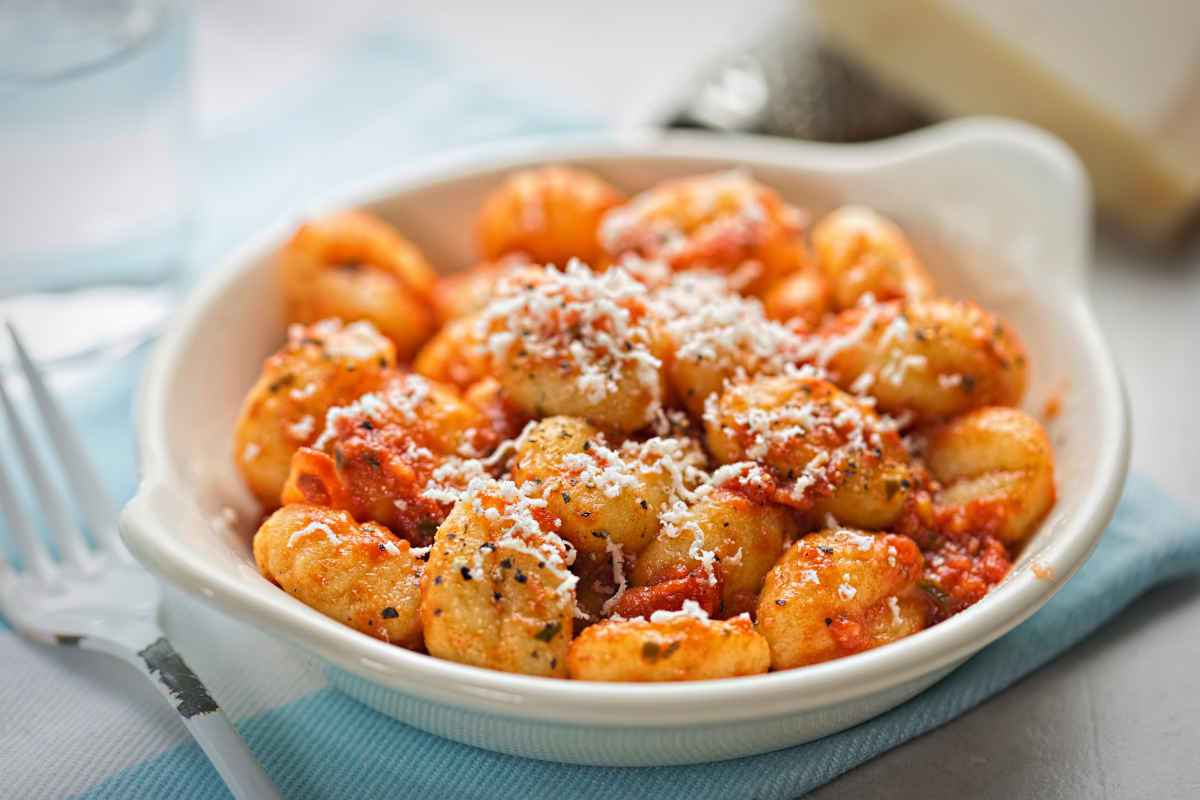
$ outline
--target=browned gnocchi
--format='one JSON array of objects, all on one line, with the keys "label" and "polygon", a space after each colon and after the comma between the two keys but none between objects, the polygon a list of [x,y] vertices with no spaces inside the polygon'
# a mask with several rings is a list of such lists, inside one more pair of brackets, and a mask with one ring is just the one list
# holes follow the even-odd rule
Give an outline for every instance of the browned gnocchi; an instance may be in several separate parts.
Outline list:
[{"label": "browned gnocchi", "polygon": [[309,326],[289,326],[287,344],[265,362],[263,371],[244,401],[234,431],[235,460],[248,487],[267,510],[277,508],[295,451],[317,440],[327,411],[333,406],[349,402],[380,387],[395,364],[395,347],[367,322],[344,326],[334,319]]},{"label": "browned gnocchi", "polygon": [[756,294],[776,279],[804,266],[810,260],[802,236],[806,219],[802,213],[782,201],[777,193],[740,170],[665,181],[606,213],[600,223],[600,240],[607,254],[613,258],[632,253],[646,259],[661,261],[676,270],[708,268],[734,274],[745,290]]},{"label": "browned gnocchi", "polygon": [[434,330],[434,320],[430,306],[436,275],[419,250],[382,219],[363,211],[347,211],[302,224],[279,255],[281,280],[288,319],[292,322],[313,323],[330,317],[348,322],[368,320],[394,343],[399,358],[407,362]]},{"label": "browned gnocchi", "polygon": [[983,405],[1010,405],[1019,402],[1026,386],[1027,360],[1023,346],[1007,323],[969,302],[936,298],[908,303],[883,303],[856,307],[834,317],[818,331],[815,346],[817,364],[827,368],[840,387],[874,397],[879,410],[908,415],[923,421],[939,420]]},{"label": "browned gnocchi", "polygon": [[832,303],[838,310],[853,307],[865,296],[870,295],[876,301],[899,299],[918,300],[929,298],[935,294],[933,281],[899,227],[873,210],[860,206],[845,206],[830,213],[815,225],[812,232],[812,243],[817,265],[828,283]]},{"label": "browned gnocchi", "polygon": [[576,579],[567,566],[568,551],[562,540],[543,521],[542,505],[521,493],[515,484],[482,479],[473,482],[438,530],[421,585],[421,613],[427,649],[433,656],[504,671],[559,677],[567,676],[566,654],[572,634],[575,603],[574,590]]},{"label": "browned gnocchi", "polygon": [[394,373],[378,391],[364,394],[352,403],[328,410],[319,437],[310,448],[302,448],[294,455],[282,502],[318,504],[348,510],[358,520],[370,520],[386,525],[420,547],[427,544],[449,508],[441,499],[429,497],[425,492],[444,466],[457,464],[463,455],[475,455],[494,444],[482,412],[448,388],[411,373]]},{"label": "browned gnocchi", "polygon": [[705,417],[708,448],[722,464],[750,460],[764,463],[781,483],[777,498],[822,520],[827,513],[848,524],[872,528],[884,528],[898,520],[913,485],[908,455],[895,428],[859,399],[841,391],[830,383],[801,371],[786,376],[762,377],[732,386],[709,404]]},{"label": "browned gnocchi", "polygon": [[722,621],[708,619],[703,613],[689,613],[690,609],[682,612],[656,612],[649,619],[609,620],[590,627],[571,643],[567,657],[570,677],[581,680],[635,682],[686,681],[735,677],[766,672],[770,664],[769,648],[765,639],[756,631],[748,615]]},{"label": "browned gnocchi", "polygon": [[656,340],[646,288],[620,269],[597,274],[576,260],[562,272],[546,268],[535,275],[527,272],[502,283],[495,300],[482,313],[480,324],[492,370],[516,406],[535,417],[559,414],[581,417],[602,428],[623,433],[645,427],[661,409],[663,397],[661,346]]},{"label": "browned gnocchi", "polygon": [[419,611],[419,582],[425,565],[408,543],[382,526],[369,522],[358,525],[347,512],[308,505],[288,505],[276,511],[261,525],[252,542],[255,560],[264,576],[307,605],[370,636],[411,649],[421,649],[423,639]]},{"label": "browned gnocchi", "polygon": [[[663,526],[661,532],[638,557],[633,572],[633,585],[639,586],[651,585],[678,574],[682,565],[685,573],[704,568],[705,555],[712,553],[714,571],[719,569],[721,590],[720,616],[732,616],[754,610],[764,577],[779,559],[787,542],[798,530],[797,522],[787,509],[748,492],[719,488],[707,494],[680,515]],[[757,465],[747,464],[748,469],[759,469]],[[763,481],[764,477],[755,476],[752,480]]]},{"label": "browned gnocchi", "polygon": [[677,480],[688,486],[696,486],[704,456],[693,443],[683,439],[656,438],[648,442],[626,441],[623,446],[611,447],[602,432],[578,418],[552,416],[533,425],[520,440],[512,466],[512,477],[520,484],[530,483],[546,498],[548,511],[562,522],[557,531],[579,551],[604,553],[615,547],[632,557],[645,548],[659,531],[659,511],[668,500]]},{"label": "browned gnocchi", "polygon": [[846,205],[821,219],[806,238],[807,214],[741,170],[682,178],[626,195],[589,171],[556,165],[515,172],[486,198],[476,223],[479,265],[436,278],[420,253],[384,221],[358,211],[302,225],[280,255],[286,307],[297,324],[249,392],[234,433],[238,469],[268,513],[252,544],[261,573],[299,601],[370,636],[461,664],[546,678],[632,682],[709,680],[797,668],[848,656],[916,634],[981,600],[999,583],[1055,502],[1054,454],[1046,430],[1018,408],[1029,373],[1025,349],[1007,322],[967,300],[943,297],[903,229],[869,208]]},{"label": "browned gnocchi", "polygon": [[929,437],[924,459],[941,486],[934,496],[938,512],[943,517],[941,527],[956,531],[971,531],[994,536],[1002,541],[1015,544],[1025,540],[1054,504],[1055,496],[1053,452],[1046,433],[1036,420],[1017,409],[1005,407],[986,407],[965,414],[934,430]]},{"label": "browned gnocchi", "polygon": [[916,544],[908,537],[838,528],[810,534],[794,544],[767,576],[757,609],[758,629],[770,644],[772,668],[786,669],[820,662],[870,649],[916,632],[924,628],[931,612],[931,601],[917,585],[924,561]]},{"label": "browned gnocchi", "polygon": [[488,260],[519,252],[537,263],[563,266],[574,257],[596,264],[601,254],[596,231],[605,212],[623,201],[623,195],[595,174],[580,169],[562,166],[549,166],[513,173],[485,199],[477,220],[477,237],[481,255]]}]

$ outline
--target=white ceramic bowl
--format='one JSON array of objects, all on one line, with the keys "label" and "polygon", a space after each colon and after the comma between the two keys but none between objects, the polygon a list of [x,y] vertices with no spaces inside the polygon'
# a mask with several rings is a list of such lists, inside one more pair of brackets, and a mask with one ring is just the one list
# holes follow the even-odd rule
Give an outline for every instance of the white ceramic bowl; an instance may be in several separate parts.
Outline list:
[{"label": "white ceramic bowl", "polygon": [[[296,220],[287,220],[237,251],[193,293],[159,347],[144,383],[139,412],[142,485],[121,519],[125,541],[139,559],[167,581],[325,660],[333,685],[408,724],[476,746],[536,758],[605,765],[662,765],[726,759],[786,747],[842,730],[895,706],[924,689],[1037,610],[1085,562],[1115,507],[1127,469],[1129,438],[1126,406],[1118,375],[1087,305],[1084,283],[1091,231],[1087,185],[1077,161],[1062,144],[1035,129],[1004,121],[955,122],[886,142],[846,147],[772,140],[658,133],[529,141],[452,155],[419,169],[386,174],[340,199],[339,205],[366,205],[391,220],[446,271],[471,265],[471,220],[484,195],[511,169],[548,162],[579,163],[632,192],[669,177],[739,166],[749,170],[794,203],[820,212],[847,201],[866,203],[900,220],[947,294],[974,297],[1015,324],[1031,354],[1030,410],[1061,391],[1063,413],[1050,427],[1057,454],[1060,499],[1008,578],[980,603],[940,625],[888,646],[825,664],[761,676],[686,684],[629,685],[574,682],[506,674],[443,661],[383,644],[306,607],[259,576],[248,547],[254,511],[231,463],[231,431],[240,401],[285,330],[271,257]],[[222,522],[225,507],[240,510],[241,525]]]}]

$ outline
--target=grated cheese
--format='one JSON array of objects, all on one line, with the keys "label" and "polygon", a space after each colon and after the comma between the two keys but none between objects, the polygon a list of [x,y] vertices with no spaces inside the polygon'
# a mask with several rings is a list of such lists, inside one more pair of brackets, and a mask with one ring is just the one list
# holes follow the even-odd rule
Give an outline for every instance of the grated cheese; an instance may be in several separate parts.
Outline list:
[{"label": "grated cheese", "polygon": [[307,440],[314,433],[315,421],[311,415],[306,415],[286,428],[288,433],[294,439],[302,441]]},{"label": "grated cheese", "polygon": [[614,579],[617,583],[616,591],[602,606],[602,613],[607,615],[625,594],[628,587],[627,581],[624,571],[624,556],[622,546],[610,538],[605,543],[606,549],[611,559]]},{"label": "grated cheese", "polygon": [[298,540],[306,536],[317,533],[324,534],[329,543],[336,545],[340,544],[342,540],[327,524],[319,521],[314,521],[299,530],[292,533],[289,537],[287,544],[288,547],[293,547]]},{"label": "grated cheese", "polygon": [[663,623],[683,619],[693,619],[707,622],[710,618],[707,612],[695,600],[685,599],[680,610],[675,611],[657,610],[650,615],[649,619],[650,623]]}]

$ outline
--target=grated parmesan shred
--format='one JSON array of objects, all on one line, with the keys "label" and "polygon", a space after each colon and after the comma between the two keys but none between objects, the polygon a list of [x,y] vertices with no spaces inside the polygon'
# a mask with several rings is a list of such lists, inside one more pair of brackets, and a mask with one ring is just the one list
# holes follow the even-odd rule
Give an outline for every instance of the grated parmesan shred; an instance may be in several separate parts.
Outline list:
[{"label": "grated parmesan shred", "polygon": [[336,545],[341,544],[341,538],[325,523],[318,521],[308,523],[305,527],[292,533],[287,542],[287,547],[293,547],[298,540],[306,536],[317,533],[322,533],[330,543]]},{"label": "grated parmesan shred", "polygon": [[709,614],[695,600],[685,599],[681,609],[676,611],[656,610],[649,617],[650,623],[664,623],[682,619],[693,619],[703,621],[709,621]]},{"label": "grated parmesan shred", "polygon": [[614,608],[627,591],[628,585],[624,570],[624,555],[622,546],[610,538],[605,543],[606,549],[611,559],[614,579],[617,583],[616,591],[602,606],[602,613],[607,614]]}]

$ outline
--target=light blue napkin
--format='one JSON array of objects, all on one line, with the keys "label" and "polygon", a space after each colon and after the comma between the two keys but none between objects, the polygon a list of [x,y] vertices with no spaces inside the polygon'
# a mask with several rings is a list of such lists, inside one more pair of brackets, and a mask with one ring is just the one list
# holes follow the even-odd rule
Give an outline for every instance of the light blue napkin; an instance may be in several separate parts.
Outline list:
[{"label": "light blue napkin", "polygon": [[[637,796],[661,798],[794,798],[908,739],[950,721],[1080,641],[1151,585],[1200,569],[1200,527],[1150,484],[1133,480],[1100,547],[1080,573],[1033,618],[976,656],[940,684],[898,709],[844,733],[786,751],[712,765],[658,769],[624,769],[563,766],[494,754],[420,733],[328,689],[242,721],[241,730],[287,798],[377,797],[602,798]],[[401,164],[437,149],[519,134],[582,127],[588,123],[544,112],[546,102],[502,90],[476,78],[483,71],[448,63],[437,51],[404,36],[383,32],[353,42],[333,63],[332,71],[260,108],[236,130],[207,140],[204,156],[205,204],[195,269],[202,271],[232,243],[296,206],[311,201],[325,189],[365,176],[380,163]],[[225,788],[195,744],[186,744],[115,774],[89,791],[86,797],[227,797]],[[105,392],[72,400],[73,415],[85,422],[90,446],[100,454],[114,491],[126,498],[133,488],[128,409],[139,358]]]}]

